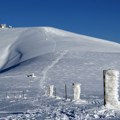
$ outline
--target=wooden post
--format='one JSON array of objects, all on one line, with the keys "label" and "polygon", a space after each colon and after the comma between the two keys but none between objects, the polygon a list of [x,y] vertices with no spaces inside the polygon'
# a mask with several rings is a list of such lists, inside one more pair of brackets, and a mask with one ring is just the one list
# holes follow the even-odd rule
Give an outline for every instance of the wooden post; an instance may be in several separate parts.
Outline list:
[{"label": "wooden post", "polygon": [[65,98],[67,101],[67,87],[65,83]]},{"label": "wooden post", "polygon": [[54,87],[54,93],[56,99],[56,87]]},{"label": "wooden post", "polygon": [[16,98],[16,93],[12,93],[14,94],[14,98]]},{"label": "wooden post", "polygon": [[8,94],[6,91],[6,99],[8,95]]},{"label": "wooden post", "polygon": [[8,93],[7,91],[6,94],[6,98],[9,98]]},{"label": "wooden post", "polygon": [[106,104],[106,92],[105,87],[106,89],[106,82],[105,81],[106,77],[105,79],[106,70],[103,70],[103,86],[104,92],[103,90],[104,94],[104,107]]},{"label": "wooden post", "polygon": [[22,95],[23,99],[25,96],[24,95],[24,91],[23,89]]}]

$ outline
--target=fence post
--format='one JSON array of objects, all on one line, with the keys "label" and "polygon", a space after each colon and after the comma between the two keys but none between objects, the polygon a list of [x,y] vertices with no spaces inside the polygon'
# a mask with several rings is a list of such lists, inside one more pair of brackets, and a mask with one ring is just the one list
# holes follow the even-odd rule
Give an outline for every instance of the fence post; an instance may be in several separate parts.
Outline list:
[{"label": "fence post", "polygon": [[54,91],[55,99],[57,97],[56,92],[56,87],[54,87]]},{"label": "fence post", "polygon": [[119,86],[118,79],[119,81],[119,71],[110,69],[108,70],[103,70],[103,74],[104,86],[104,106],[106,106],[108,108],[120,108],[119,105],[120,105],[119,100],[118,88]]},{"label": "fence post", "polygon": [[76,101],[80,100],[81,88],[80,89],[81,84],[77,83],[73,83],[72,86],[73,84],[73,90],[74,98],[72,98]]},{"label": "fence post", "polygon": [[106,75],[106,70],[103,70],[103,86],[104,92],[103,90],[104,94],[104,107],[106,104],[106,89],[105,91],[106,85],[106,81],[105,83]]},{"label": "fence post", "polygon": [[65,83],[65,98],[67,101],[67,85]]},{"label": "fence post", "polygon": [[8,94],[6,91],[6,99],[8,95]]},{"label": "fence post", "polygon": [[22,95],[23,99],[25,96],[24,93],[25,95],[24,91],[23,89]]},{"label": "fence post", "polygon": [[54,90],[54,85],[49,85],[48,93],[49,97],[53,97],[54,95],[53,96]]},{"label": "fence post", "polygon": [[9,98],[8,93],[7,91],[6,94],[6,98]]},{"label": "fence post", "polygon": [[16,93],[13,93],[14,97],[15,99],[16,97]]}]

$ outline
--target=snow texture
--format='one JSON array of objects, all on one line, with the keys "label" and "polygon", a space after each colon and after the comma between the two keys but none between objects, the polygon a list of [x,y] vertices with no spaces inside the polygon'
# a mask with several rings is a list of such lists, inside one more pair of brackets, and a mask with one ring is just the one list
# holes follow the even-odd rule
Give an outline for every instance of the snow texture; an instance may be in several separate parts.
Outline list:
[{"label": "snow texture", "polygon": [[118,93],[119,89],[118,91],[119,85],[119,81],[118,83],[119,79],[119,71],[115,70],[108,69],[110,70],[106,70],[105,77],[105,90],[106,96],[105,94],[106,106],[107,108],[111,108],[120,109],[119,94]]}]

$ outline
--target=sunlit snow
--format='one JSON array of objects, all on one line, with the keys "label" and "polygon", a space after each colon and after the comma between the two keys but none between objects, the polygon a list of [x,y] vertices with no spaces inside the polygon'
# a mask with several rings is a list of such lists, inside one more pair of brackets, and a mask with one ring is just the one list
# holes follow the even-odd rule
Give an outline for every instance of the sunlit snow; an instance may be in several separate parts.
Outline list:
[{"label": "sunlit snow", "polygon": [[[0,29],[0,89],[0,118],[8,120],[14,119],[15,120],[29,119],[44,120],[86,120],[103,119],[107,120],[110,119],[114,120],[119,119],[120,115],[120,110],[108,109],[103,106],[103,70],[111,69],[115,69],[120,71],[120,44],[112,42],[83,35],[81,35],[50,27],[34,27],[32,28],[12,28]],[[81,90],[80,92],[81,96],[79,96],[81,101],[77,102],[72,99],[74,98],[73,91],[73,83],[81,84],[80,88]],[[56,92],[56,97],[49,97],[47,94],[48,88],[50,85],[54,85]],[[67,86],[67,100],[65,100],[65,83]],[[35,77],[31,77],[33,73]],[[27,76],[30,75],[30,77]]]}]

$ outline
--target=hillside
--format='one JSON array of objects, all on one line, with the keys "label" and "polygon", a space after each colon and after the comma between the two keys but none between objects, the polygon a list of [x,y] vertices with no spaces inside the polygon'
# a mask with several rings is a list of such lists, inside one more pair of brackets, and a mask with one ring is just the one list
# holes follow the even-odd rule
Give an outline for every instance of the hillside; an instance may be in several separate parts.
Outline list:
[{"label": "hillside", "polygon": [[[46,120],[105,120],[119,120],[120,116],[120,112],[115,110],[109,110],[103,107],[103,71],[110,68],[120,70],[120,44],[104,40],[82,35],[77,34],[49,27],[36,27],[34,28],[21,28],[1,29],[0,32],[0,72],[1,70],[0,77],[0,119],[4,119],[11,120],[9,119],[21,120],[25,119]],[[78,102],[72,101],[73,97],[73,92],[72,83],[81,83],[81,99],[85,101]],[[56,92],[57,98],[51,98],[46,95],[46,91],[48,90],[48,85],[54,85],[56,88]],[[66,101],[64,98],[64,89],[65,83],[67,86],[68,99]],[[32,73],[34,73],[36,77],[34,78],[26,76]]]},{"label": "hillside", "polygon": [[81,51],[79,52],[83,51],[104,52],[119,52],[120,50],[120,45],[116,43],[114,43],[99,39],[81,35],[75,34],[61,30],[49,27],[37,27],[35,28],[19,28],[5,29],[1,29],[0,32],[0,55],[1,53],[0,60],[0,70],[2,70],[10,67],[22,62],[38,56],[57,51],[67,50],[71,51],[72,50]]}]

